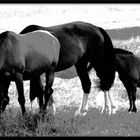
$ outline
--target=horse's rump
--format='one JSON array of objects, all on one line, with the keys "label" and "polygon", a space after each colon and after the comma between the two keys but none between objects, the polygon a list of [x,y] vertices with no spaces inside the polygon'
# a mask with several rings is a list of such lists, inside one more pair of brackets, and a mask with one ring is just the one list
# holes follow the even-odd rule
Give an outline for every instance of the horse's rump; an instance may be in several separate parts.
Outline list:
[{"label": "horse's rump", "polygon": [[47,31],[45,32],[39,31],[35,31],[30,33],[29,33],[22,35],[21,34],[21,38],[24,42],[23,45],[21,44],[24,54],[26,58],[26,66],[25,70],[30,72],[39,71],[42,69],[44,71],[48,69],[50,66],[50,69],[52,65],[56,65],[58,61],[59,55],[60,45],[57,39],[58,38],[56,38],[48,32]]}]

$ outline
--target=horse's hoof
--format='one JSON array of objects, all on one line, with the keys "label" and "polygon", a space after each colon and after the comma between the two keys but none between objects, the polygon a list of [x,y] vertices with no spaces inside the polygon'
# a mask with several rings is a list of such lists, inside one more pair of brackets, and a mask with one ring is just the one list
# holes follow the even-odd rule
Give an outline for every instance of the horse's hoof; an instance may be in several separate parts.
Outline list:
[{"label": "horse's hoof", "polygon": [[23,118],[26,118],[28,116],[27,112],[23,112],[25,113],[22,113]]},{"label": "horse's hoof", "polygon": [[85,112],[81,115],[85,116],[87,113],[88,112]]},{"label": "horse's hoof", "polygon": [[106,110],[102,108],[100,112],[101,113],[105,113],[106,111]]},{"label": "horse's hoof", "polygon": [[134,108],[133,107],[132,112],[136,112],[135,113],[138,111],[136,110],[138,109]]},{"label": "horse's hoof", "polygon": [[113,109],[109,111],[109,116],[116,113],[116,110],[113,110]]},{"label": "horse's hoof", "polygon": [[87,113],[87,111],[85,110],[78,110],[75,112],[75,116],[74,117],[78,116],[77,115],[81,116],[85,116]]},{"label": "horse's hoof", "polygon": [[78,116],[77,115],[81,116],[82,114],[81,115],[81,110],[77,110],[75,113],[74,117]]},{"label": "horse's hoof", "polygon": [[133,110],[130,108],[129,107],[128,112],[131,112]]}]

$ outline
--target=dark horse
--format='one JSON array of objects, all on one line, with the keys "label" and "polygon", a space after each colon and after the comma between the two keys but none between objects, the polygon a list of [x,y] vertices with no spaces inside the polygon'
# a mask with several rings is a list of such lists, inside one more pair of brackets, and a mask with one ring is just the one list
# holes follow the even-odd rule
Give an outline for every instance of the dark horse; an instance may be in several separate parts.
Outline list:
[{"label": "dark horse", "polygon": [[[21,31],[21,34],[25,34],[36,30],[43,30],[48,31],[52,34],[59,40],[60,44],[60,53],[58,63],[56,67],[55,72],[61,71],[66,69],[74,65],[76,68],[77,73],[81,81],[82,87],[84,92],[83,97],[83,99],[80,107],[76,113],[76,114],[80,113],[79,114],[88,109],[87,102],[88,96],[90,92],[91,85],[91,81],[90,81],[87,68],[89,63],[95,70],[100,80],[100,83],[98,83],[98,87],[103,91],[108,91],[111,87],[113,83],[115,76],[115,55],[111,39],[105,31],[105,30],[101,28],[88,23],[77,21],[78,22],[73,22],[55,26],[48,27],[44,27],[36,25],[31,25],[27,27]],[[53,92],[52,88],[50,92],[49,92],[45,90],[44,92],[45,100],[45,105],[43,106],[46,106],[49,99],[49,98]]]},{"label": "dark horse", "polygon": [[[23,85],[23,76],[25,80],[26,79],[29,79],[34,77],[34,86],[36,85],[37,86],[42,84],[38,83],[39,80],[40,82],[40,76],[42,73],[46,73],[46,88],[47,92],[50,92],[54,77],[54,70],[57,64],[59,56],[60,48],[59,40],[47,31],[37,31],[30,33],[25,34],[27,35],[19,35],[15,33],[10,31],[7,31],[0,34],[0,78],[1,76],[0,85],[0,103],[1,111],[3,111],[4,110],[6,105],[5,100],[8,95],[7,89],[8,89],[10,82],[11,81],[15,81],[19,95],[18,100],[21,106],[22,111],[23,115],[26,112],[24,104],[25,104],[24,92]],[[43,98],[40,98],[40,103],[43,109]]]},{"label": "dark horse", "polygon": [[[136,99],[136,91],[137,87],[140,87],[140,57],[139,57],[135,55],[131,52],[123,49],[117,48],[115,48],[116,60],[116,71],[118,72],[120,80],[121,80],[123,84],[126,89],[128,96],[130,105],[129,112],[135,112],[137,111],[135,103]],[[103,94],[105,95],[105,106],[104,110],[106,109],[107,105],[107,94]],[[108,95],[111,102],[111,106],[113,106],[109,93],[108,91]],[[112,112],[111,110],[110,114]],[[90,65],[89,68],[90,70]]]},{"label": "dark horse", "polygon": [[130,102],[130,107],[128,111],[136,112],[137,111],[135,103],[136,97],[136,91],[137,87],[140,87],[140,57],[137,56],[132,53],[133,52],[123,50],[121,49],[115,49],[116,55],[116,69],[119,75],[119,77],[127,91],[129,100]]}]

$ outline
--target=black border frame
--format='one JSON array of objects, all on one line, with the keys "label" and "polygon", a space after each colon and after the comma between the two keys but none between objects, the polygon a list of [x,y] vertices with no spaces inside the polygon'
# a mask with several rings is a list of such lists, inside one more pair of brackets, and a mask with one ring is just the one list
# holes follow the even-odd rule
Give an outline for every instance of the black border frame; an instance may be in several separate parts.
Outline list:
[{"label": "black border frame", "polygon": [[82,4],[89,3],[93,3],[97,4],[95,3],[101,4],[99,3],[104,4],[117,4],[121,3],[119,4],[135,3],[139,3],[140,1],[138,0],[0,0],[0,4],[4,4],[8,3],[9,4],[13,4],[17,3],[18,4],[23,4],[21,3],[25,4],[42,3],[48,4],[47,3],[51,4],[55,3],[53,4],[63,4],[61,3],[70,4],[77,4],[81,3]]}]

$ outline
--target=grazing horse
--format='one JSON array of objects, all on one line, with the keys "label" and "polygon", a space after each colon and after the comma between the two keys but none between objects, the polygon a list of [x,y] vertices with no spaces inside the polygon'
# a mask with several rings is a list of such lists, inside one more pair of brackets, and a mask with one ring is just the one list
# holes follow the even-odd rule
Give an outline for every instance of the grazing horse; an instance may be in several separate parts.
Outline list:
[{"label": "grazing horse", "polygon": [[[94,69],[95,69],[96,73],[100,80],[98,84],[99,89],[103,91],[108,91],[111,87],[113,83],[115,76],[115,55],[113,47],[112,42],[109,36],[105,31],[105,30],[99,27],[92,25],[92,24],[79,21],[75,21],[77,22],[72,22],[55,26],[48,27],[44,27],[36,25],[29,25],[19,33],[23,34],[37,30],[43,30],[48,31],[52,34],[59,40],[60,44],[60,53],[58,63],[56,67],[55,72],[61,71],[66,69],[74,65],[76,68],[77,73],[81,81],[82,86],[84,93],[82,102],[79,108],[76,112],[75,115],[80,114],[88,110],[87,102],[91,87],[91,82],[89,78],[87,66],[88,66],[89,62]],[[45,98],[45,106],[46,106],[49,99],[49,97],[52,93],[53,91],[52,89],[49,95],[45,90],[44,94]]]},{"label": "grazing horse", "polygon": [[[120,80],[121,80],[123,84],[126,89],[128,95],[130,106],[131,107],[127,110],[130,112],[135,112],[137,111],[135,103],[136,97],[136,91],[137,87],[140,87],[140,57],[139,57],[135,55],[131,52],[123,49],[117,48],[115,48],[116,60],[116,71],[118,72]],[[105,98],[105,109],[104,107],[103,111],[106,110],[107,106],[107,94],[104,94]],[[112,107],[113,105],[108,91],[108,95],[111,102],[111,110],[110,114],[112,111]],[[89,68],[90,70],[90,65]]]},{"label": "grazing horse", "polygon": [[116,69],[119,75],[119,77],[127,91],[130,104],[130,107],[128,111],[135,112],[137,111],[135,103],[136,97],[136,91],[137,87],[140,87],[140,57],[137,56],[132,53],[133,52],[123,50],[121,49],[115,49],[116,55]]},{"label": "grazing horse", "polygon": [[[11,31],[7,31],[0,34],[0,77],[5,81],[0,80],[0,101],[1,111],[6,108],[5,107],[5,97],[8,96],[7,91],[10,81],[15,81],[17,87],[19,98],[18,96],[18,100],[21,106],[22,111],[23,115],[26,112],[25,107],[25,102],[23,84],[23,77],[28,79],[31,78],[35,77],[34,80],[33,84],[37,86],[40,85],[39,81],[41,80],[36,78],[40,78],[41,73],[46,73],[46,90],[48,93],[51,92],[51,88],[54,78],[54,70],[57,64],[59,56],[60,49],[60,45],[59,42],[56,37],[55,37],[47,31],[36,31],[22,35],[17,34]],[[39,98],[40,102],[43,109],[43,98]],[[6,80],[3,79],[8,79]]]}]

